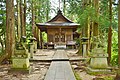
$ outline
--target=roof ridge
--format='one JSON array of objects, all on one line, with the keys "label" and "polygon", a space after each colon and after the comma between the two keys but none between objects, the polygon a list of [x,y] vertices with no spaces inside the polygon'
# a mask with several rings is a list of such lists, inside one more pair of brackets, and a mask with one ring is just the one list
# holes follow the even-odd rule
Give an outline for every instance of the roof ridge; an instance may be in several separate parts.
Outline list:
[{"label": "roof ridge", "polygon": [[45,23],[48,23],[53,22],[58,20],[60,17],[62,19],[63,18],[66,22],[71,23],[75,23],[73,22],[63,15],[61,10],[59,9],[56,16],[54,17],[50,20]]}]

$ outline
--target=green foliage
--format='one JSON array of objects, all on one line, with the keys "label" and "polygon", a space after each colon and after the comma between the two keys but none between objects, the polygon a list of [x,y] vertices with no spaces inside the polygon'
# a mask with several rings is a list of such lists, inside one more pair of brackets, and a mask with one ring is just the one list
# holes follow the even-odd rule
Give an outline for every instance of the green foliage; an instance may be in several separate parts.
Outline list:
[{"label": "green foliage", "polygon": [[104,77],[104,80],[113,80],[115,79],[111,76],[108,76]]},{"label": "green foliage", "polygon": [[75,70],[74,72],[76,79],[77,80],[82,80],[80,77],[79,72],[78,74]]},{"label": "green foliage", "polygon": [[44,32],[42,32],[42,36],[43,42],[47,42],[47,34]]},{"label": "green foliage", "polygon": [[95,11],[94,7],[91,7],[90,5],[86,7],[82,13],[77,16],[79,17],[77,21],[78,21],[78,24],[79,22],[82,27],[86,27],[84,26],[88,23],[88,19],[89,17],[90,21],[93,21],[98,22],[97,18],[95,16]]},{"label": "green foliage", "polygon": [[[108,43],[107,41],[108,33],[108,29],[110,26],[110,20],[109,16],[110,18],[109,9],[109,0],[101,0],[99,3],[99,15],[98,17],[94,16],[96,15],[96,12],[94,6],[91,6],[94,4],[84,5],[83,6],[83,1],[85,0],[81,1],[83,0],[67,0],[68,5],[69,4],[67,7],[67,9],[66,9],[68,14],[67,15],[70,19],[77,22],[81,25],[77,30],[79,33],[81,30],[81,28],[86,27],[86,24],[88,24],[88,18],[90,22],[97,22],[99,27],[98,26],[100,33],[100,35],[99,35],[101,43],[103,43],[105,48],[106,53],[107,51],[107,47]],[[118,36],[117,31],[113,31],[116,30],[117,30],[118,24],[118,15],[117,17],[118,10],[117,6],[112,6],[112,23],[113,33],[112,38],[113,36],[112,41],[112,55],[111,64],[114,65],[118,65]]]},{"label": "green foliage", "polygon": [[[109,19],[109,15],[108,10],[109,12],[108,7],[108,0],[101,0],[100,4],[99,8],[100,7],[99,15],[98,17],[94,16],[97,14],[96,13],[94,6],[91,5],[93,4],[86,5],[84,6],[82,1],[76,0],[72,1],[74,0],[67,0],[69,4],[70,5],[66,7],[68,7],[67,11],[68,13],[68,17],[70,17],[71,19],[71,16],[73,20],[74,17],[74,20],[72,21],[74,21],[80,24],[81,25],[80,28],[86,27],[86,24],[88,24],[88,18],[90,22],[97,22],[99,25],[99,29],[103,30],[103,32],[106,28],[107,30],[110,24]],[[78,31],[80,31],[79,29]]]},{"label": "green foliage", "polygon": [[32,25],[27,24],[26,27],[26,36],[28,39],[31,35],[32,37]]},{"label": "green foliage", "polygon": [[117,31],[113,31],[112,42],[112,56],[111,63],[113,66],[118,65],[118,32]]},{"label": "green foliage", "polygon": [[3,53],[5,48],[5,36],[6,26],[5,28],[6,24],[5,25],[6,21],[6,13],[5,4],[5,0],[1,0],[3,1],[0,1],[0,53]]}]

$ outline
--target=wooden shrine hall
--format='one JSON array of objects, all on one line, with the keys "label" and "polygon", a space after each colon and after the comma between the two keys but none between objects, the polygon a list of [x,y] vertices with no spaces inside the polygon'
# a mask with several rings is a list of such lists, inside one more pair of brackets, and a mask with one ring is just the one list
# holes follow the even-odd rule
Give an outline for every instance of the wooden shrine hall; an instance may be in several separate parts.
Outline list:
[{"label": "wooden shrine hall", "polygon": [[56,16],[47,22],[45,23],[38,23],[36,24],[38,28],[39,28],[41,32],[46,32],[47,34],[47,48],[52,46],[54,48],[61,45],[66,47],[67,46],[75,46],[76,44],[77,43],[73,40],[76,38],[78,38],[78,34],[74,31],[76,31],[78,26],[80,25],[78,24],[73,22],[68,19],[64,16],[63,15],[61,11],[62,10],[58,10],[58,12]]}]

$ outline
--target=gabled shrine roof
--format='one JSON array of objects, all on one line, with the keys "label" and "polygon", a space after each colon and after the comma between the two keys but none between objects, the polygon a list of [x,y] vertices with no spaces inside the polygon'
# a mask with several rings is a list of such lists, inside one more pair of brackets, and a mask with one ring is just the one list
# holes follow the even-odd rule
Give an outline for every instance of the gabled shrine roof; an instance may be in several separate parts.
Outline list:
[{"label": "gabled shrine roof", "polygon": [[72,21],[68,19],[64,16],[63,15],[61,11],[62,10],[58,10],[58,12],[56,16],[47,22],[48,23],[65,23],[63,22],[68,23],[74,23]]},{"label": "gabled shrine roof", "polygon": [[61,11],[62,10],[58,10],[58,11],[57,15],[50,20],[44,23],[39,23],[35,24],[39,27],[38,28],[42,29],[46,27],[61,27],[59,26],[64,27],[72,27],[76,28],[80,25],[76,23],[75,23],[68,19],[64,16],[63,15]]}]

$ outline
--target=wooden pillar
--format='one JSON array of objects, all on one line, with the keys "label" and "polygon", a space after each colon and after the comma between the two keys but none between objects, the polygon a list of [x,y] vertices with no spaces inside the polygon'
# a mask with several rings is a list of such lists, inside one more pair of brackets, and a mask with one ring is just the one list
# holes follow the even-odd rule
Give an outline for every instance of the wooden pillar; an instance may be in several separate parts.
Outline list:
[{"label": "wooden pillar", "polygon": [[40,47],[42,50],[42,32],[40,30]]},{"label": "wooden pillar", "polygon": [[60,29],[59,38],[59,42],[61,42],[61,27]]}]

